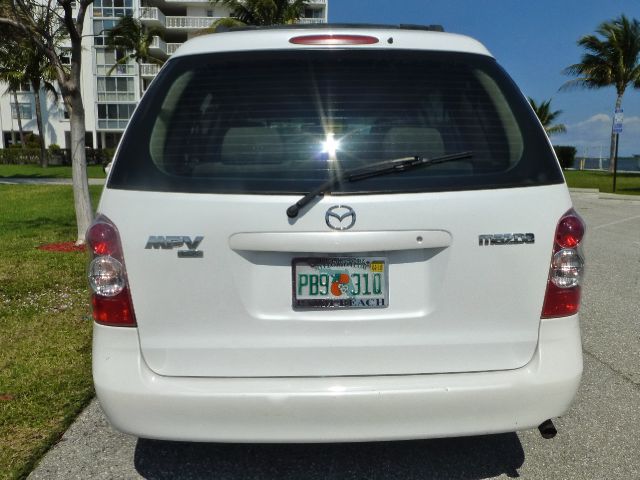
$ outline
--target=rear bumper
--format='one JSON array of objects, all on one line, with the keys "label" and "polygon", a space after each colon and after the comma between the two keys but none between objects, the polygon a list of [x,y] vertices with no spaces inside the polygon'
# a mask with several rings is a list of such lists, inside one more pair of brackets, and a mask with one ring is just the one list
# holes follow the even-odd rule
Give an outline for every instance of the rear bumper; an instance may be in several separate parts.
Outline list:
[{"label": "rear bumper", "polygon": [[513,431],[536,427],[544,420],[561,415],[567,410],[577,390],[582,372],[582,355],[578,316],[559,319],[545,319],[541,323],[538,347],[531,361],[525,366],[516,370],[470,373],[392,376],[294,378],[189,378],[160,376],[149,370],[140,354],[137,330],[94,325],[93,364],[94,384],[102,407],[111,423],[120,431],[147,438],[198,441],[247,442],[318,442],[388,440],[460,436]]}]

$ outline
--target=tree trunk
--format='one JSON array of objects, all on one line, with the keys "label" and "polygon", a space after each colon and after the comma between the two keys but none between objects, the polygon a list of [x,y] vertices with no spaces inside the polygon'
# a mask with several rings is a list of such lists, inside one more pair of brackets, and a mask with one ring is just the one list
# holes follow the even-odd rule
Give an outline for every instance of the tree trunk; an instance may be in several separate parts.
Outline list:
[{"label": "tree trunk", "polygon": [[[616,135],[613,131],[613,125],[615,121],[615,117],[612,123],[612,129],[611,133],[609,165],[608,171],[611,173],[614,171],[616,160],[615,156],[616,146],[616,142],[617,140]],[[618,94],[617,97],[614,112],[620,108],[621,106],[623,94]]]},{"label": "tree trunk", "polygon": [[35,102],[36,116],[38,132],[39,136],[40,152],[40,161],[41,167],[45,168],[48,167],[48,158],[45,143],[42,115],[40,92],[40,86],[35,84],[31,86],[34,88]]},{"label": "tree trunk", "polygon": [[77,225],[77,239],[76,244],[80,245],[85,243],[85,234],[93,219],[93,213],[88,185],[86,162],[85,139],[85,113],[82,101],[82,97],[79,89],[74,89],[68,100],[71,107],[70,110],[72,177],[74,196],[74,203]]},{"label": "tree trunk", "polygon": [[13,94],[16,112],[16,116],[18,125],[21,144],[21,148],[26,148],[25,138],[24,133],[22,126],[22,122],[20,108],[19,104],[16,90],[13,90]]}]

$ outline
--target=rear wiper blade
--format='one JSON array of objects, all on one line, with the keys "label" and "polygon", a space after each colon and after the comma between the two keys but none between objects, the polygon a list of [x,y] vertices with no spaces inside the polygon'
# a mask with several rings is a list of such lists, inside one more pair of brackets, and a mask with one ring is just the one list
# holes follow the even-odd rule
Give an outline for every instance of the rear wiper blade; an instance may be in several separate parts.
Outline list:
[{"label": "rear wiper blade", "polygon": [[474,154],[469,151],[468,151],[428,158],[419,156],[398,158],[376,163],[368,166],[342,172],[316,187],[287,209],[286,213],[289,218],[294,218],[298,216],[300,210],[309,203],[317,196],[322,195],[335,185],[344,181],[353,182],[373,177],[396,173],[404,172],[419,167],[423,167],[455,161],[471,158]]}]

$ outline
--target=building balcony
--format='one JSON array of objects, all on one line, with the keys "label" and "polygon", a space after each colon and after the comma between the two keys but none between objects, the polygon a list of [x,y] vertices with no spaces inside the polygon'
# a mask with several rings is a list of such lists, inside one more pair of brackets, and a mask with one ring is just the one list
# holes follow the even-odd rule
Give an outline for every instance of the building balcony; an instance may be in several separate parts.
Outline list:
[{"label": "building balcony", "polygon": [[190,31],[204,29],[210,27],[212,23],[222,17],[206,17],[184,16],[166,16],[166,29],[174,29],[184,31]]},{"label": "building balcony", "polygon": [[140,67],[140,75],[142,78],[151,79],[155,77],[158,73],[160,69],[160,66],[156,64],[141,64]]},{"label": "building balcony", "polygon": [[156,7],[140,7],[139,12],[139,18],[141,22],[147,26],[164,28],[166,22],[165,15]]},{"label": "building balcony", "polygon": [[149,48],[151,55],[157,58],[164,58],[173,54],[183,43],[167,43],[162,39],[158,36],[153,36],[151,44],[150,42]]},{"label": "building balcony", "polygon": [[183,44],[181,43],[167,43],[166,46],[167,47],[166,50],[167,55],[171,55]]},{"label": "building balcony", "polygon": [[149,51],[152,56],[162,58],[167,56],[167,43],[158,36],[154,36],[149,46]]}]

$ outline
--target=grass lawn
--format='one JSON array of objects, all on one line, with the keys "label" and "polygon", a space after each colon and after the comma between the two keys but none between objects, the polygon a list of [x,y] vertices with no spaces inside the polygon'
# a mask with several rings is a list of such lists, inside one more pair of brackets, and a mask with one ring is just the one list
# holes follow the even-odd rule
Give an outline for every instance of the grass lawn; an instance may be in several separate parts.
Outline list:
[{"label": "grass lawn", "polygon": [[[25,477],[50,446],[55,443],[80,411],[94,395],[90,368],[91,328],[89,300],[85,277],[86,254],[82,252],[64,253],[39,250],[37,246],[48,243],[74,241],[76,229],[71,186],[0,185],[0,380],[0,479],[17,479]],[[90,187],[95,206],[101,187]]]},{"label": "grass lawn", "polygon": [[[71,166],[52,166],[45,168],[35,165],[0,165],[0,178],[71,178]],[[101,165],[90,165],[87,168],[89,178],[105,178],[105,174]]]},{"label": "grass lawn", "polygon": [[[613,175],[607,172],[593,171],[583,171],[565,170],[564,173],[569,187],[578,188],[594,188],[606,193],[612,193]],[[626,173],[624,174],[618,173],[616,183],[616,194],[640,195],[640,173]]]}]

